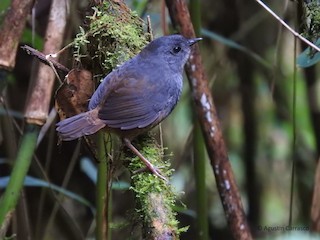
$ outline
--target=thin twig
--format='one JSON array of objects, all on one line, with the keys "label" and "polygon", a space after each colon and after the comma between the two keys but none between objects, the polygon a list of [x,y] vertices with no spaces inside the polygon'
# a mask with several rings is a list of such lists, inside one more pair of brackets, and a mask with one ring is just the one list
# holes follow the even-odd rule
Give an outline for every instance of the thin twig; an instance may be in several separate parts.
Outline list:
[{"label": "thin twig", "polygon": [[53,66],[60,72],[64,74],[67,74],[70,70],[66,67],[58,62],[52,59],[49,59],[46,55],[39,51],[27,45],[25,45],[21,47],[21,48],[26,51],[29,55],[34,56],[40,61],[45,64],[52,67]]},{"label": "thin twig", "polygon": [[153,33],[151,21],[150,15],[147,15],[147,31],[150,35],[150,41],[154,40],[153,39]]},{"label": "thin twig", "polygon": [[296,37],[300,39],[300,40],[304,42],[311,47],[320,52],[320,48],[302,36],[293,29],[278,16],[266,5],[261,1],[260,0],[256,0],[257,4],[258,3],[266,10],[275,18],[286,28]]},{"label": "thin twig", "polygon": [[75,44],[75,42],[72,42],[68,44],[58,51],[57,52],[48,54],[47,56],[54,58],[56,58],[62,53],[66,50],[74,46]]}]

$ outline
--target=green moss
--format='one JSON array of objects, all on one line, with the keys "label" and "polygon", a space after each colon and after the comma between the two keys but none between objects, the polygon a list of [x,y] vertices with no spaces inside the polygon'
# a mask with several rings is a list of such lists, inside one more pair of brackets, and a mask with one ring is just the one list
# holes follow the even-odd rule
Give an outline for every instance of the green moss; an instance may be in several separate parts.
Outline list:
[{"label": "green moss", "polygon": [[[92,15],[88,17],[88,23],[85,27],[81,28],[73,44],[74,48],[74,57],[84,68],[91,69],[98,81],[115,68],[138,53],[147,43],[147,39],[150,39],[149,34],[144,33],[142,20],[133,12],[128,9],[123,3],[112,3],[109,1],[105,1],[100,5],[92,8]],[[159,216],[159,213],[164,214],[160,225],[171,232],[177,235],[180,231],[178,228],[178,222],[175,217],[176,213],[172,210],[175,205],[176,197],[171,185],[154,175],[146,171],[132,175],[132,185],[131,189],[135,194],[137,205],[136,212],[138,217],[143,221],[144,229],[152,225],[153,220]],[[169,179],[173,171],[170,167],[170,162],[162,160],[163,152],[152,136],[141,136],[134,143],[135,147],[155,166],[160,168],[162,175]],[[128,167],[130,172],[134,172],[145,167],[143,162],[129,151],[126,154],[126,158],[129,162]],[[158,205],[155,201],[159,201]]]},{"label": "green moss", "polygon": [[87,17],[89,21],[89,23],[85,29],[81,28],[74,41],[74,56],[77,61],[82,62],[89,62],[90,68],[93,68],[96,76],[104,76],[110,72],[113,69],[138,53],[147,43],[148,34],[145,34],[143,30],[143,22],[139,17],[123,5],[119,4],[112,4],[105,0],[102,4],[92,8],[93,14]]},{"label": "green moss", "polygon": [[[173,186],[169,184],[153,174],[147,171],[136,174],[132,176],[132,185],[131,189],[135,194],[138,208],[136,210],[144,224],[145,225],[151,224],[156,218],[166,226],[162,226],[170,231],[176,234],[181,232],[178,228],[178,222],[176,219],[176,213],[172,210],[175,206],[177,197],[173,190]],[[162,160],[163,153],[161,147],[157,144],[152,136],[145,135],[139,138],[134,144],[139,150],[154,166],[159,168],[163,176],[169,179],[174,170],[170,168],[170,162]],[[144,163],[136,156],[133,157],[128,151],[127,159],[129,162],[128,168],[133,172],[145,168]]]},{"label": "green moss", "polygon": [[[317,0],[314,0],[307,4],[305,4],[306,8],[306,16],[308,24],[306,25],[308,25],[306,29],[303,34],[303,36],[307,38],[309,40],[314,43],[320,38],[320,5]],[[312,50],[311,54],[313,55],[317,52],[314,50]]]},{"label": "green moss", "polygon": [[314,38],[314,40],[318,39],[320,34],[320,7],[317,1],[313,1],[306,5],[308,10],[307,12],[307,16],[310,20],[309,30],[308,34],[311,39]]}]

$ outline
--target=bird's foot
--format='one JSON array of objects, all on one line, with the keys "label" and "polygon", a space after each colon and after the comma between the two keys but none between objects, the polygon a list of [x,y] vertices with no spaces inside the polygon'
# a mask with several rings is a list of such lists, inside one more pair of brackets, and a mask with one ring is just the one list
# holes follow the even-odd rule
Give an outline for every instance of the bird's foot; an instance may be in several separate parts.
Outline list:
[{"label": "bird's foot", "polygon": [[[126,138],[123,138],[124,142],[128,148],[140,158],[146,166],[147,169],[152,172],[152,173],[166,182],[168,182],[168,181],[155,166],[146,159],[132,144],[130,140]],[[134,173],[140,172],[145,169],[141,169],[137,171]]]},{"label": "bird's foot", "polygon": [[162,167],[158,167],[158,168],[153,165],[149,162],[151,165],[152,166],[147,166],[143,168],[141,168],[133,172],[134,175],[140,173],[148,171],[152,172],[152,173],[166,182],[168,182],[167,178],[164,177],[159,170]]}]

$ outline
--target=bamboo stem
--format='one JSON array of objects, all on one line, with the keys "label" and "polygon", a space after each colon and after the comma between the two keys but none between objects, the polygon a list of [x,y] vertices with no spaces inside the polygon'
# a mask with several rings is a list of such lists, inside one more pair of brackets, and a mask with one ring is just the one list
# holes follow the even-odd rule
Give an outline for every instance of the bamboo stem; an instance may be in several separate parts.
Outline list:
[{"label": "bamboo stem", "polygon": [[98,168],[97,176],[97,180],[96,203],[96,209],[97,207],[96,216],[96,240],[103,240],[107,239],[108,233],[108,225],[107,216],[108,206],[106,205],[107,199],[106,200],[107,182],[107,161],[106,157],[107,157],[104,138],[104,133],[100,131],[97,135],[98,139],[98,157],[97,170]]},{"label": "bamboo stem", "polygon": [[[42,125],[46,122],[48,115],[53,89],[55,78],[56,77],[51,68],[52,67],[42,64],[41,64],[38,71],[36,80],[34,85],[32,89],[32,93],[28,102],[26,106],[25,115],[26,121],[33,124]],[[63,43],[64,39],[64,33],[66,28],[68,15],[67,8],[68,1],[57,0],[53,0],[52,3],[50,12],[48,25],[45,37],[45,43],[43,53],[47,55],[52,54],[58,51],[61,47]]]},{"label": "bamboo stem", "polygon": [[27,130],[24,135],[20,146],[10,178],[8,185],[5,192],[0,201],[0,240],[4,235],[7,229],[3,229],[4,225],[3,225],[11,215],[14,210],[18,200],[23,185],[24,179],[30,166],[33,154],[36,147],[37,138],[40,128],[36,126],[28,125]]},{"label": "bamboo stem", "polygon": [[[206,157],[203,136],[198,120],[195,115],[194,119],[194,135],[193,139],[194,151],[194,168],[196,191],[196,205],[197,217],[196,215],[197,239],[200,240],[209,240],[208,221],[207,194],[206,183]],[[201,15],[200,0],[191,0],[190,5],[191,13],[190,11],[191,18],[195,31],[196,36],[200,36],[201,28]]]},{"label": "bamboo stem", "polygon": [[[30,89],[31,97],[27,100],[25,115],[28,123],[27,128],[23,137],[8,185],[2,199],[0,201],[0,237],[6,233],[6,228],[9,224],[10,217],[14,210],[22,188],[24,179],[30,166],[32,157],[36,148],[38,133],[39,135],[39,125],[41,125],[45,122],[48,111],[50,105],[52,89],[55,76],[49,67],[42,64],[37,74],[35,88],[32,85]],[[46,40],[44,45],[45,51],[51,52],[61,47],[63,39],[63,34],[66,24],[67,12],[66,7],[61,0],[53,0],[51,7],[48,25],[46,35]]]},{"label": "bamboo stem", "polygon": [[34,3],[34,0],[12,0],[9,8],[2,25],[0,29],[1,34],[0,35],[0,67],[8,70],[12,70],[14,68],[15,64],[16,55],[20,39],[27,20],[29,14]]}]

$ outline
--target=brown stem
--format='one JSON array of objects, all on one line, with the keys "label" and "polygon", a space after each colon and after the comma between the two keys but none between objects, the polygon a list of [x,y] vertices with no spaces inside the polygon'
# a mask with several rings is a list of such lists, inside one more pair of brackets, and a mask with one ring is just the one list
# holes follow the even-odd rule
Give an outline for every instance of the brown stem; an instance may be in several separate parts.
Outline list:
[{"label": "brown stem", "polygon": [[319,205],[320,199],[320,161],[318,160],[315,177],[314,186],[313,196],[311,210],[311,231],[314,232],[319,233],[320,231],[320,203]]},{"label": "brown stem", "polygon": [[[204,70],[198,46],[195,46],[192,54],[185,67],[190,84],[198,116],[204,136],[207,149],[211,164],[215,175],[217,186],[228,223],[231,230],[232,234],[235,239],[252,239],[243,208],[240,196],[234,177],[228,157],[227,150],[223,138],[222,133],[211,93],[209,86],[207,77]],[[173,23],[180,28],[181,33],[188,38],[194,38],[195,35],[187,6],[184,0],[165,0]]]},{"label": "brown stem", "polygon": [[29,46],[25,45],[21,47],[21,48],[26,51],[29,55],[34,56],[40,61],[45,64],[49,66],[52,64],[56,69],[59,72],[63,74],[67,74],[70,70],[66,67],[58,62],[52,59],[48,59],[45,54]]},{"label": "brown stem", "polygon": [[0,35],[0,68],[10,70],[14,69],[17,50],[20,38],[24,29],[28,15],[29,14],[34,3],[34,0],[12,0],[10,7],[5,17],[2,25],[0,29],[1,34]]},{"label": "brown stem", "polygon": [[[43,125],[45,122],[48,115],[49,108],[52,95],[52,91],[55,78],[55,74],[49,66],[41,64],[36,77],[34,86],[31,90],[31,95],[27,102],[25,114],[26,121],[32,124]],[[44,48],[43,52],[45,55],[57,52],[61,47],[63,43],[64,37],[64,32],[66,27],[67,19],[67,7],[64,1],[58,0],[53,0],[52,3],[49,18],[48,26],[46,31]]]}]

